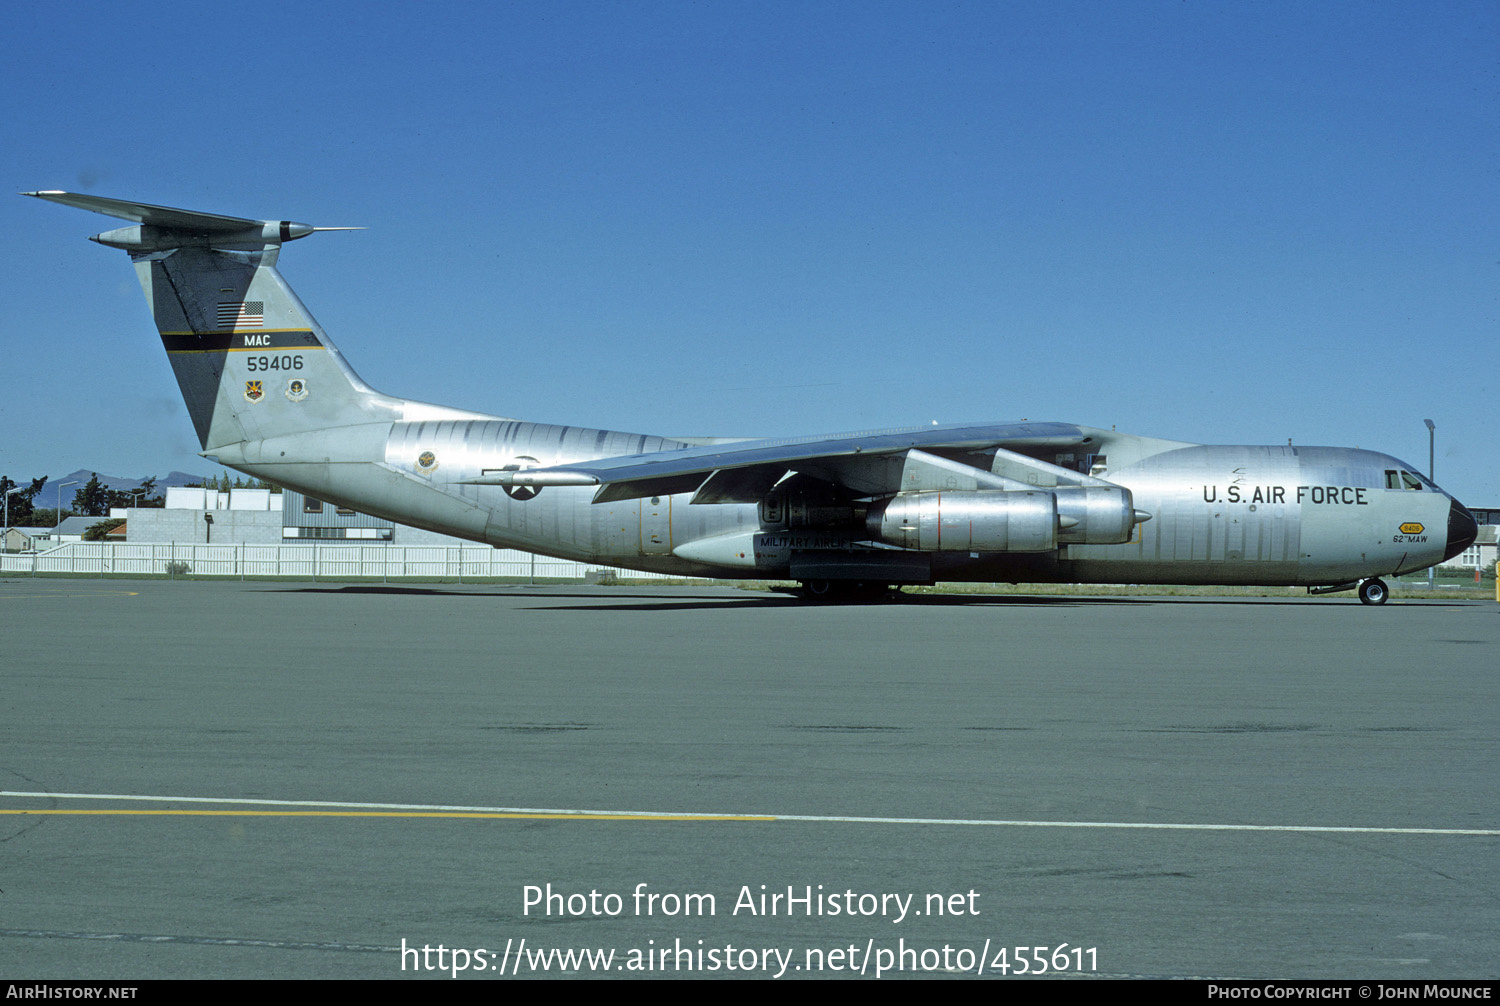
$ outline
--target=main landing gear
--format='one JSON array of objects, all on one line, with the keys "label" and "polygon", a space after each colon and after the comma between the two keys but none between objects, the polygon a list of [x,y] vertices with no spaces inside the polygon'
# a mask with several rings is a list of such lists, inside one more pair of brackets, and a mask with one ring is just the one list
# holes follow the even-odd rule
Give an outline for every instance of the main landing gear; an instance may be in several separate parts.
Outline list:
[{"label": "main landing gear", "polygon": [[889,583],[819,579],[802,580],[800,595],[806,600],[818,603],[870,603],[896,599],[900,594],[899,588]]}]

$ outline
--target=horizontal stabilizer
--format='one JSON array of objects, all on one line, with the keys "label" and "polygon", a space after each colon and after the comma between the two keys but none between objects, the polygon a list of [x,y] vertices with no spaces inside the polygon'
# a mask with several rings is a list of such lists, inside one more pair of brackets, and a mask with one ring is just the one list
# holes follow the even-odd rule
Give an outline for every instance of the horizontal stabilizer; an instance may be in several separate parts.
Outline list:
[{"label": "horizontal stabilizer", "polygon": [[259,220],[192,211],[135,202],[54,190],[43,190],[23,194],[147,225],[205,233],[235,233],[268,222]]},{"label": "horizontal stabilizer", "polygon": [[354,227],[318,227],[298,222],[242,218],[54,190],[41,190],[22,194],[134,222],[140,226],[122,228],[94,236],[98,243],[134,252],[147,252],[191,245],[211,245],[217,247],[251,247],[276,245],[320,231],[363,229]]}]

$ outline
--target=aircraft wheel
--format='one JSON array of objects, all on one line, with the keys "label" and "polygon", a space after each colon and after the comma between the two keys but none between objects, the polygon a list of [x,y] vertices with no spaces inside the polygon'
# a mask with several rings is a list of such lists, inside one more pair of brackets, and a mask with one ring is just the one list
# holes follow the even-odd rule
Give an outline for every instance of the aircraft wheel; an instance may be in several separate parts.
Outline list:
[{"label": "aircraft wheel", "polygon": [[1387,585],[1381,580],[1377,578],[1372,578],[1362,582],[1358,588],[1358,595],[1361,602],[1367,605],[1380,605],[1385,603],[1390,595]]},{"label": "aircraft wheel", "polygon": [[824,579],[802,580],[802,587],[803,595],[808,599],[820,602],[832,600],[837,593],[834,581]]},{"label": "aircraft wheel", "polygon": [[870,603],[892,599],[893,595],[890,584],[874,582],[815,579],[802,581],[802,595],[805,599],[818,603]]}]

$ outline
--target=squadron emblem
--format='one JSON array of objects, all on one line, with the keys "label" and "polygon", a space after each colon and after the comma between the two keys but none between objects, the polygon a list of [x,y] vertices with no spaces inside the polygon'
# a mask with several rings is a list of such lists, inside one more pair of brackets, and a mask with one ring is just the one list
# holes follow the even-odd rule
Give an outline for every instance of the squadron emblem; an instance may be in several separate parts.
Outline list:
[{"label": "squadron emblem", "polygon": [[416,463],[418,470],[424,473],[429,473],[436,469],[438,463],[434,453],[430,451],[426,451],[419,455]]},{"label": "squadron emblem", "polygon": [[258,402],[264,397],[263,382],[259,380],[246,381],[245,387],[244,398],[250,402]]},{"label": "squadron emblem", "polygon": [[309,395],[306,380],[298,378],[289,380],[285,393],[287,398],[295,403],[303,400]]}]

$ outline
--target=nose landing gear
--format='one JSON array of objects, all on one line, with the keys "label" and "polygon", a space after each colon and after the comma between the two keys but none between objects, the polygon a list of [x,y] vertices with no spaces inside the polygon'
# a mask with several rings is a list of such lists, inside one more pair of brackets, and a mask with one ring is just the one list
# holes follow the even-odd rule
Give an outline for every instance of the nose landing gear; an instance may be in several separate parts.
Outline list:
[{"label": "nose landing gear", "polygon": [[1380,605],[1385,604],[1389,596],[1389,590],[1386,584],[1378,578],[1371,578],[1360,583],[1357,591],[1360,601],[1367,605]]}]

